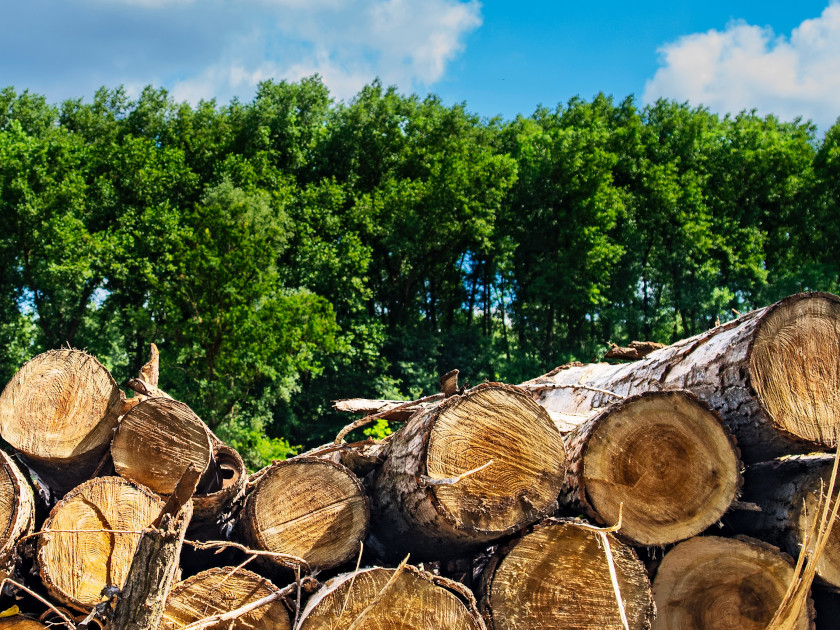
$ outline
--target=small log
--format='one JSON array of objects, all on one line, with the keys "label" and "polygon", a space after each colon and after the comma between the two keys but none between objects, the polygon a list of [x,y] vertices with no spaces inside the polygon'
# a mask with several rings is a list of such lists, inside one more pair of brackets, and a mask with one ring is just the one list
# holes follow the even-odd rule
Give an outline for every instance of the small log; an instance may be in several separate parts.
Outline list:
[{"label": "small log", "polygon": [[216,489],[206,493],[198,493],[193,498],[193,517],[190,530],[199,529],[219,531],[235,506],[244,496],[248,477],[247,471],[243,460],[237,451],[217,440],[213,440],[211,435],[213,457],[212,459],[221,482]]},{"label": "small log", "polygon": [[[611,533],[594,531],[592,527],[576,521],[561,521],[543,524],[510,545],[488,564],[482,579],[482,600],[489,626],[494,630],[536,630],[546,628],[570,628],[600,630],[625,630],[611,573],[614,572],[629,630],[649,629],[654,612],[650,583],[643,565],[632,548],[621,542]],[[608,550],[602,536],[610,542]],[[613,560],[611,571],[608,552]]]},{"label": "small log", "polygon": [[207,428],[197,415],[184,403],[169,398],[155,397],[143,401],[133,408],[123,417],[111,446],[111,453],[116,471],[120,476],[145,486],[162,495],[169,495],[173,490],[187,464],[193,463],[203,472],[208,470],[211,462],[212,446]]},{"label": "small log", "polygon": [[[735,628],[742,630],[764,630],[773,616],[794,576],[792,560],[768,544],[755,540],[725,538],[709,536],[692,538],[679,544],[665,555],[652,582],[657,612],[653,625],[654,630],[678,628],[685,630],[721,630]],[[809,603],[796,620],[795,630],[810,630],[813,617],[813,607]]]},{"label": "small log", "polygon": [[[289,460],[277,462],[261,474],[254,490],[247,498],[241,515],[242,533],[247,544],[256,549],[285,554],[302,559],[313,569],[323,569],[335,567],[356,556],[367,534],[369,522],[369,510],[367,498],[360,480],[343,466],[323,459],[300,457]],[[289,565],[276,559],[267,561],[284,566]]]},{"label": "small log", "polygon": [[45,533],[40,536],[37,558],[43,583],[53,597],[79,611],[87,612],[101,600],[101,593],[105,587],[123,588],[142,531],[150,525],[160,513],[164,505],[160,498],[149,490],[119,477],[101,477],[85,482],[70,492],[53,508],[43,526]]},{"label": "small log", "polygon": [[387,459],[378,471],[373,485],[374,527],[371,544],[381,556],[392,559],[410,553],[416,559],[433,559],[462,554],[517,531],[553,510],[565,475],[565,451],[561,435],[544,409],[535,403],[529,394],[515,387],[498,384],[484,384],[419,412],[390,440]]},{"label": "small log", "polygon": [[344,574],[327,581],[323,588],[314,594],[307,603],[296,630],[361,630],[365,628],[420,628],[456,630],[486,630],[470,592],[449,581],[419,570],[409,564],[396,569],[389,569],[376,567]]},{"label": "small log", "polygon": [[[160,630],[177,630],[207,617],[235,610],[279,591],[277,587],[267,579],[245,569],[233,567],[209,569],[173,586],[167,601]],[[240,617],[231,624],[225,624],[225,630],[291,630],[291,620],[282,599],[278,598]]]},{"label": "small log", "polygon": [[612,525],[622,516],[621,537],[635,545],[659,546],[690,538],[717,522],[729,508],[741,485],[740,462],[732,436],[717,414],[686,391],[643,393],[596,411],[564,436],[569,459],[566,481],[560,496],[561,507],[573,515],[582,512],[597,522]]},{"label": "small log", "polygon": [[18,561],[17,548],[17,543],[20,538],[33,532],[35,517],[35,504],[33,492],[28,482],[10,456],[0,450],[0,523],[2,527],[0,531],[0,581],[11,576]]},{"label": "small log", "polygon": [[0,630],[50,630],[51,627],[37,620],[21,614],[17,614],[9,617],[0,618]]},{"label": "small log", "polygon": [[111,375],[94,357],[77,350],[53,350],[37,356],[29,361],[14,375],[0,395],[0,435],[20,453],[46,484],[60,494],[90,477],[107,451],[122,408],[124,397]]},{"label": "small log", "polygon": [[[725,518],[726,524],[737,532],[765,540],[793,556],[797,556],[814,521],[820,517],[818,506],[820,498],[827,491],[835,456],[826,454],[815,454],[791,457],[753,465],[747,468],[745,475],[744,493],[739,504]],[[817,577],[827,584],[840,590],[840,530],[834,525],[825,548],[816,565]]]},{"label": "small log", "polygon": [[189,464],[160,513],[148,528],[143,531],[127,575],[124,586],[119,595],[110,624],[110,630],[157,630],[163,616],[167,598],[178,567],[181,548],[192,513],[191,497],[194,493],[201,473],[195,464]]},{"label": "small log", "polygon": [[593,408],[605,406],[620,398],[648,391],[687,389],[719,413],[737,439],[745,463],[752,463],[791,453],[803,453],[834,448],[837,419],[840,415],[840,297],[824,293],[804,293],[791,296],[771,306],[759,309],[701,334],[658,350],[633,363],[576,365],[564,366],[522,385],[533,391],[539,402],[552,412],[573,413],[583,405]]}]

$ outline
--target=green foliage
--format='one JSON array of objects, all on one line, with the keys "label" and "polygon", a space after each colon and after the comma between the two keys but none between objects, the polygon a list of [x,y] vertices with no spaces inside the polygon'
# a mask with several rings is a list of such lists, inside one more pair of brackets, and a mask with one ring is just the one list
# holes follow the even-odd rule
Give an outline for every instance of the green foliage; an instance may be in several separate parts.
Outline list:
[{"label": "green foliage", "polygon": [[[0,378],[8,380],[24,360],[45,349],[66,344],[89,349],[123,382],[145,362],[150,341],[162,350],[162,387],[192,406],[224,439],[241,451],[251,469],[332,439],[349,419],[331,410],[330,401],[347,396],[411,398],[435,391],[438,375],[457,367],[473,386],[486,379],[521,382],[572,358],[587,361],[602,356],[607,343],[644,339],[668,342],[800,289],[840,290],[840,122],[818,140],[813,124],[745,113],[723,119],[700,108],[663,100],[640,109],[630,97],[619,103],[604,94],[507,120],[480,120],[461,105],[445,106],[438,97],[405,96],[374,81],[347,103],[334,103],[319,77],[296,82],[263,82],[252,102],[177,104],[166,90],[148,87],[133,101],[122,88],[98,90],[91,101],[71,100],[54,107],[37,94],[0,89]],[[381,421],[362,432],[381,439],[393,428]]]}]

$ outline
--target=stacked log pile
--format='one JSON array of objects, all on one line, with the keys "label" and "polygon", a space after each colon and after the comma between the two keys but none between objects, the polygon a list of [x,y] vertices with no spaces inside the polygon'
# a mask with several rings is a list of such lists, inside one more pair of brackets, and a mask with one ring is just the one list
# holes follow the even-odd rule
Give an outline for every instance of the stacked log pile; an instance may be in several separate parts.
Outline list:
[{"label": "stacked log pile", "polygon": [[[69,348],[48,352],[24,364],[0,395],[0,435],[17,457],[0,452],[0,571],[4,610],[16,606],[23,614],[1,617],[2,625],[188,629],[223,627],[354,630],[391,627],[510,630],[536,628],[766,628],[803,569],[794,562],[803,546],[816,547],[811,534],[832,478],[840,397],[840,298],[826,294],[799,294],[667,347],[645,342],[611,350],[611,356],[631,362],[566,365],[518,386],[486,383],[471,389],[458,388],[456,372],[441,378],[441,392],[417,401],[340,400],[336,408],[366,414],[329,444],[248,475],[238,452],[221,442],[189,406],[160,390],[158,350],[130,383],[130,398],[95,358]],[[840,589],[840,529],[821,544],[816,570],[823,602],[829,589]],[[380,417],[404,424],[383,441],[344,442],[349,431]],[[789,628],[829,628],[806,597],[792,613]]]}]

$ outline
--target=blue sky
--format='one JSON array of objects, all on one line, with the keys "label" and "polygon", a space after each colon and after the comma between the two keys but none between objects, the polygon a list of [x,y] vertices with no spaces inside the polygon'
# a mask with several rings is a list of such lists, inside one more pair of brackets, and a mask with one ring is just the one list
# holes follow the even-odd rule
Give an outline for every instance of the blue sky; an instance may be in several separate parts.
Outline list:
[{"label": "blue sky", "polygon": [[55,102],[72,97],[90,99],[97,87],[123,85],[134,95],[147,83],[168,88],[177,100],[251,98],[258,82],[269,78],[293,80],[318,72],[337,99],[348,99],[377,76],[405,92],[438,93],[446,103],[465,102],[469,110],[484,116],[530,114],[539,103],[551,107],[577,95],[589,99],[601,90],[619,100],[632,93],[641,105],[662,96],[705,106],[719,114],[753,108],[789,120],[800,115],[826,128],[840,116],[840,1],[756,2],[569,2],[443,0],[29,0],[6,3],[0,25],[0,84],[42,93]]}]

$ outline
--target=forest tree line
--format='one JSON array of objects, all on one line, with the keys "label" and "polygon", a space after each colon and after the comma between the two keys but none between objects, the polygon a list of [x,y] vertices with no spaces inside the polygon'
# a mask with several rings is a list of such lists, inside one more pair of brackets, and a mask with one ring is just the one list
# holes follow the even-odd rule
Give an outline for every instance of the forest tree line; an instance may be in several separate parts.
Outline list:
[{"label": "forest tree line", "polygon": [[508,120],[479,118],[462,105],[446,106],[437,96],[408,96],[374,82],[346,103],[337,103],[317,76],[294,83],[265,81],[250,102],[176,104],[165,90],[148,87],[134,100],[121,89],[100,89],[92,99],[51,104],[38,94],[0,90],[0,377],[4,384],[26,360],[46,349],[69,345],[95,354],[122,383],[147,359],[150,341],[161,349],[161,387],[187,403],[220,435],[242,451],[252,465],[331,438],[347,419],[330,412],[330,400],[352,396],[413,398],[435,391],[438,375],[456,367],[471,385],[488,379],[517,383],[570,360],[592,361],[614,343],[644,340],[671,342],[799,290],[837,291],[840,280],[840,123],[821,135],[810,121],[785,122],[748,112],[724,117],[666,99],[641,108],[631,97],[619,102],[603,94]]}]

